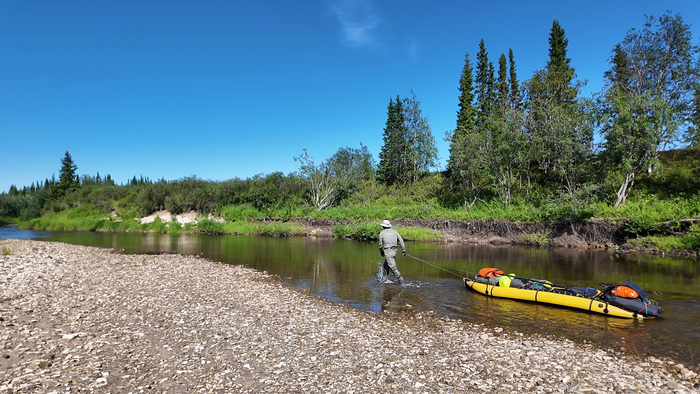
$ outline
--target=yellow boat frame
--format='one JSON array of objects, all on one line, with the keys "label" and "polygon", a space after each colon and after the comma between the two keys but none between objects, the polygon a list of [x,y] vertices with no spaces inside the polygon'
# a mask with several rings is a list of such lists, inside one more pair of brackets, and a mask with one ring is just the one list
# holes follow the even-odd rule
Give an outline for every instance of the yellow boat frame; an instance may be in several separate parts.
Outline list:
[{"label": "yellow boat frame", "polygon": [[505,298],[549,304],[579,309],[611,316],[626,318],[639,319],[652,318],[654,317],[646,317],[639,313],[623,309],[603,301],[589,298],[545,291],[496,286],[477,282],[468,278],[464,278],[465,286],[479,293],[493,297]]}]

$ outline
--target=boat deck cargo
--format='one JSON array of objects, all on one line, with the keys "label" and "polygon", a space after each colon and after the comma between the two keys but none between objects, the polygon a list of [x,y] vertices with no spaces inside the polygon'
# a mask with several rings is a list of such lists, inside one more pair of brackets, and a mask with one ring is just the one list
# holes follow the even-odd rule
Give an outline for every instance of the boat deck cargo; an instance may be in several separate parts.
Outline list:
[{"label": "boat deck cargo", "polygon": [[517,277],[513,274],[505,275],[501,270],[494,268],[483,268],[473,279],[464,278],[465,287],[487,296],[534,302],[578,309],[600,314],[625,318],[641,319],[657,317],[663,310],[654,301],[649,300],[645,292],[637,285],[633,283],[623,283],[616,286],[608,285],[601,291],[595,288],[571,287],[557,286],[546,280]]}]

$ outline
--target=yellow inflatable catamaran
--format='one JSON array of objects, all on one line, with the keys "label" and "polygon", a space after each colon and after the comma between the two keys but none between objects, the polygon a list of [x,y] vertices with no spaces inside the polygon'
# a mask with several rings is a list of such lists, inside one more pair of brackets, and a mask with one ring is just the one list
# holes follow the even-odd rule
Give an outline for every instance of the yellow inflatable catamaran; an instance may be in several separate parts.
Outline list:
[{"label": "yellow inflatable catamaran", "polygon": [[573,291],[580,288],[568,288],[556,286],[547,281],[535,280],[534,285],[527,283],[518,287],[510,287],[510,279],[505,286],[502,279],[499,284],[497,278],[501,275],[491,275],[491,279],[477,275],[474,280],[464,277],[464,283],[467,288],[487,296],[534,302],[578,309],[610,316],[635,319],[653,318],[662,312],[662,309],[646,299],[646,294],[639,287],[639,291],[645,298],[639,297],[635,300],[627,299],[614,294],[616,289],[622,285],[601,291],[596,289],[588,288],[583,291]]}]

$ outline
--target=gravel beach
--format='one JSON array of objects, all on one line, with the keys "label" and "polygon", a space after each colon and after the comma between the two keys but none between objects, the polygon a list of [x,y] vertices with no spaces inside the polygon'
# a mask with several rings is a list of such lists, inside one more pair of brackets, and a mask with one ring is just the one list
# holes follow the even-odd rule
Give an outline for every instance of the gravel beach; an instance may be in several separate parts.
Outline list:
[{"label": "gravel beach", "polygon": [[249,268],[220,263],[193,256],[168,255],[127,255],[114,250],[37,241],[0,239],[0,393],[211,393],[262,392],[306,393],[310,392],[365,393],[581,392],[588,393],[700,393],[700,379],[694,366],[684,366],[670,360],[632,356],[556,338],[528,336],[424,313],[410,315],[363,312],[282,284],[276,277]]}]

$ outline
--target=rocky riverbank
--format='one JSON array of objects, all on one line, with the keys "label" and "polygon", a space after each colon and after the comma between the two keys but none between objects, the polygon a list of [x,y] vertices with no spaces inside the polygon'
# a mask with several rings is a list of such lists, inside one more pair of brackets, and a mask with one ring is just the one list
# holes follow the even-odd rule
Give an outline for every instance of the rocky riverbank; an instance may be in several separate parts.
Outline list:
[{"label": "rocky riverbank", "polygon": [[340,305],[287,286],[266,273],[186,255],[128,255],[105,249],[25,240],[0,240],[0,393],[97,392],[101,393],[182,392],[353,392],[359,393],[564,392],[638,392],[687,393],[700,391],[700,380],[695,370],[669,360],[634,357],[558,339],[522,336],[427,314],[405,315],[375,314]]}]

